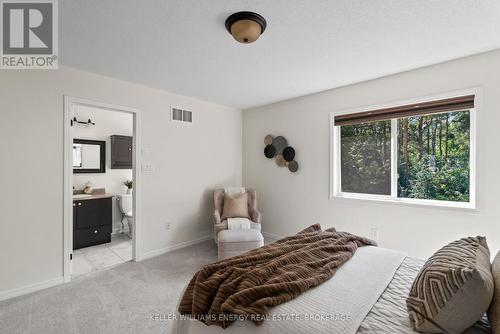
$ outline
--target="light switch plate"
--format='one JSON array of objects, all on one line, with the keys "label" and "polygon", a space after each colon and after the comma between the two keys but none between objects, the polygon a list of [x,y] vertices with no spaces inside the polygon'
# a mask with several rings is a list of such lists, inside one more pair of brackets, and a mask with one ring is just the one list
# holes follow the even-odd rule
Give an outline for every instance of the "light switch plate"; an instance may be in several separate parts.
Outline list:
[{"label": "light switch plate", "polygon": [[153,165],[151,164],[143,164],[142,168],[143,172],[153,172],[154,170]]}]

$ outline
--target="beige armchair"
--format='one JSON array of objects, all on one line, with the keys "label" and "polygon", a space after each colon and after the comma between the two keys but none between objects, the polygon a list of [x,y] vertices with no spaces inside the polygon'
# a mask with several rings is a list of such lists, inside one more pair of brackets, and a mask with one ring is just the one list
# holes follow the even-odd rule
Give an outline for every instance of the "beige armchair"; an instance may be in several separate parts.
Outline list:
[{"label": "beige armchair", "polygon": [[[217,236],[220,231],[229,229],[228,228],[227,220],[221,221],[224,203],[224,189],[216,189],[214,192],[214,204],[215,208],[213,216],[214,222],[214,226],[215,242],[217,242]],[[253,189],[246,189],[246,193],[248,194],[248,209],[251,221],[251,228],[259,231],[260,233],[261,227],[262,215],[257,209],[257,204],[256,191]]]}]

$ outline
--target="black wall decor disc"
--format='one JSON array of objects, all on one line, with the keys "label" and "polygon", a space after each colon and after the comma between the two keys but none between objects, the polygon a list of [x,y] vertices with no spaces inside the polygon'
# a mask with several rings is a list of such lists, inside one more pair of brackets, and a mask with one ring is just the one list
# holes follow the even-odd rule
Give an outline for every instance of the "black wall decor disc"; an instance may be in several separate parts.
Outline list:
[{"label": "black wall decor disc", "polygon": [[278,154],[282,154],[284,149],[288,146],[287,141],[283,136],[279,136],[273,139],[273,144],[271,144],[275,147],[277,155]]},{"label": "black wall decor disc", "polygon": [[299,168],[298,164],[295,160],[290,162],[289,161],[288,167],[289,171],[293,173],[297,172],[298,168]]},{"label": "black wall decor disc", "polygon": [[289,146],[290,147],[286,147],[283,151],[283,158],[287,161],[289,162],[294,160],[295,156],[295,152],[294,148]]},{"label": "black wall decor disc", "polygon": [[267,158],[271,159],[275,157],[276,155],[276,150],[274,146],[272,145],[267,145],[264,150],[264,154]]}]

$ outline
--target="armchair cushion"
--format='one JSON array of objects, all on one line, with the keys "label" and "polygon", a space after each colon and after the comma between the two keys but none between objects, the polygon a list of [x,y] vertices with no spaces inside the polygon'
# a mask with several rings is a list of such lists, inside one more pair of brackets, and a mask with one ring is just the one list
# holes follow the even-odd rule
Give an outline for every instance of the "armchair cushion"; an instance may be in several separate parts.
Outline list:
[{"label": "armchair cushion", "polygon": [[246,218],[250,219],[248,207],[248,193],[243,193],[238,195],[231,197],[227,195],[224,196],[224,200],[223,211],[221,219],[224,220],[228,218]]},{"label": "armchair cushion", "polygon": [[[214,239],[217,244],[218,242],[218,236],[219,232],[226,230],[228,230],[228,225],[227,220],[223,220],[222,222],[215,224],[214,225],[214,234],[215,238]],[[251,221],[250,224],[250,229],[253,230],[261,231],[261,225],[262,224]]]}]

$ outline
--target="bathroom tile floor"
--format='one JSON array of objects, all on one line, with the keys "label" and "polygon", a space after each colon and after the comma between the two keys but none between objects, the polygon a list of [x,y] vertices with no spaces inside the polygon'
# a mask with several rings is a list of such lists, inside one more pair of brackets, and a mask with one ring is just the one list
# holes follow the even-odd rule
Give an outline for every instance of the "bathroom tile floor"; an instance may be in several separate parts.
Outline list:
[{"label": "bathroom tile floor", "polygon": [[125,234],[112,235],[112,239],[111,243],[105,244],[79,249],[73,252],[73,276],[78,276],[97,271],[132,260],[132,240]]}]

